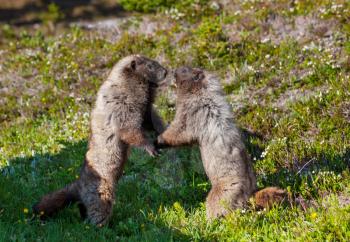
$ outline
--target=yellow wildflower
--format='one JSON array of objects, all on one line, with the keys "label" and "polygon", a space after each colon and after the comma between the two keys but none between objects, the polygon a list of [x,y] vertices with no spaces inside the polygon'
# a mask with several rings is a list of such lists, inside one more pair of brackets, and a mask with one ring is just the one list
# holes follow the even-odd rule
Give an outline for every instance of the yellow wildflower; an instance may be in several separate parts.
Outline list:
[{"label": "yellow wildflower", "polygon": [[310,214],[310,218],[314,220],[315,219],[317,218],[317,214],[318,213],[314,212]]},{"label": "yellow wildflower", "polygon": [[179,202],[175,202],[173,205],[174,209],[178,212],[182,212],[183,210],[183,209],[180,203]]}]

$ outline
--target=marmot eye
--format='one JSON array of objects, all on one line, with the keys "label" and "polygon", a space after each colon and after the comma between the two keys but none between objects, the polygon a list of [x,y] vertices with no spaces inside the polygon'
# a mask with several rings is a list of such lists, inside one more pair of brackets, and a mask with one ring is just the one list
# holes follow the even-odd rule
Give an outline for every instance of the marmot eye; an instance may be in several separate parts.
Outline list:
[{"label": "marmot eye", "polygon": [[150,70],[153,70],[153,66],[149,64],[147,64],[147,68]]},{"label": "marmot eye", "polygon": [[200,73],[198,73],[194,76],[193,80],[195,81],[199,81],[201,76]]}]

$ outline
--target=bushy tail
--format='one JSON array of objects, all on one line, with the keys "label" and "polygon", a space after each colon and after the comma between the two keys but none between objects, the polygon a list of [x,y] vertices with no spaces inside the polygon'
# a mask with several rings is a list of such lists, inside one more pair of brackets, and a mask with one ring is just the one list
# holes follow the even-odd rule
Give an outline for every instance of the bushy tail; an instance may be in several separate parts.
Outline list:
[{"label": "bushy tail", "polygon": [[257,209],[269,208],[275,204],[279,204],[284,202],[288,200],[288,194],[286,190],[281,189],[277,187],[268,187],[263,189],[256,192],[253,197],[254,203]]},{"label": "bushy tail", "polygon": [[78,186],[77,181],[75,181],[64,188],[48,194],[41,198],[41,200],[33,206],[33,212],[38,215],[42,218],[49,217],[70,204],[79,201]]}]

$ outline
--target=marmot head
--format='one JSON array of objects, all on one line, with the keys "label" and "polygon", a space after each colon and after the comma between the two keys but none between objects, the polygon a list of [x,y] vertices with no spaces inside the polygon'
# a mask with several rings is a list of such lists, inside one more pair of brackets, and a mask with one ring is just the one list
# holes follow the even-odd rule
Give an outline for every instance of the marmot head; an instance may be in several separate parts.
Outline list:
[{"label": "marmot head", "polygon": [[177,92],[184,93],[199,93],[201,89],[206,88],[207,84],[204,71],[200,69],[196,68],[186,67],[181,67],[176,69],[174,74],[175,80],[175,84],[177,91]]},{"label": "marmot head", "polygon": [[[139,80],[144,80],[148,82],[151,86],[155,88],[162,85],[166,83],[167,69],[165,68],[156,61],[140,55],[134,55],[123,58],[120,62],[122,65],[124,74],[128,77],[128,76],[135,77]],[[132,78],[126,78],[129,79],[134,79]]]}]

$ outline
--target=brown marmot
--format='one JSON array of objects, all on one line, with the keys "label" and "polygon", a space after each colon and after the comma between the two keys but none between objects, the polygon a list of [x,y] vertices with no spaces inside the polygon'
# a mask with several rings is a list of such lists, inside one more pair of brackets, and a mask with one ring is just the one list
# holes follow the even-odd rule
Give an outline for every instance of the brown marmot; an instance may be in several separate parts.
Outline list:
[{"label": "brown marmot", "polygon": [[199,145],[202,159],[205,171],[213,187],[206,198],[207,218],[214,218],[223,216],[232,209],[244,207],[255,193],[254,199],[257,207],[267,207],[274,201],[280,201],[284,199],[286,194],[284,190],[277,188],[267,188],[257,192],[256,179],[249,156],[247,152],[239,131],[234,122],[232,112],[230,107],[226,100],[219,82],[216,77],[202,70],[188,67],[182,67],[175,70],[176,100],[176,112],[175,117],[168,128],[157,138],[157,147],[186,145],[195,143]]},{"label": "brown marmot", "polygon": [[89,140],[88,150],[85,157],[85,161],[78,179],[64,188],[44,196],[38,203],[33,206],[33,211],[43,217],[51,216],[56,212],[69,204],[77,202],[82,216],[87,216],[88,221],[97,225],[104,225],[111,215],[115,196],[114,197],[115,184],[122,174],[124,165],[127,159],[129,146],[141,147],[152,156],[156,156],[157,152],[152,142],[147,139],[144,133],[144,129],[155,130],[159,133],[164,130],[162,122],[152,106],[157,87],[163,85],[166,81],[167,70],[155,61],[139,55],[132,55],[121,59],[113,68],[109,76],[98,91],[96,103],[91,115],[91,134]]}]

